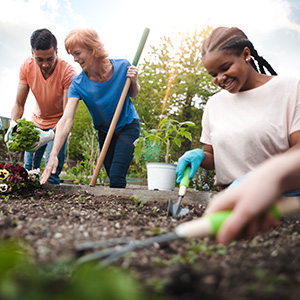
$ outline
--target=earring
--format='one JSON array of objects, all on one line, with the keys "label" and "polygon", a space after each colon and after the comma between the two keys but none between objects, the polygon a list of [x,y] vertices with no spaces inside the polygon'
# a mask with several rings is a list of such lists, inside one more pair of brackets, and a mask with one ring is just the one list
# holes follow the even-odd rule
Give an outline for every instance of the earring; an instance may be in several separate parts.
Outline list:
[{"label": "earring", "polygon": [[251,59],[251,57],[247,57],[246,60],[246,62],[249,62]]}]

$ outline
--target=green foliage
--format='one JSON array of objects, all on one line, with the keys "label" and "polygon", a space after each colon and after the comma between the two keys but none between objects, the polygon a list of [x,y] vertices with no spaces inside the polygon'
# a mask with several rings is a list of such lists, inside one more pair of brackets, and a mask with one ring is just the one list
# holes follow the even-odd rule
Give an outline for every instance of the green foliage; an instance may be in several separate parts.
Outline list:
[{"label": "green foliage", "polygon": [[194,188],[195,190],[202,191],[219,191],[219,188],[214,184],[215,180],[215,171],[213,170],[207,170],[200,168],[198,168],[197,172],[191,180],[190,183],[190,188]]},{"label": "green foliage", "polygon": [[[71,169],[67,171],[69,173],[73,175],[73,179],[74,179],[76,183],[87,185],[90,184],[91,178],[93,174],[95,168],[94,167],[96,162],[86,156],[86,159],[82,161],[78,162],[77,166],[72,167]],[[97,179],[100,184],[101,185],[105,185],[105,181],[108,177],[104,169],[105,168],[101,168]]]},{"label": "green foliage", "polygon": [[69,146],[68,144],[69,152],[69,157],[75,160],[75,161],[79,161],[84,160],[86,155],[91,156],[93,160],[97,160],[96,159],[99,153],[98,147],[97,136],[97,131],[93,127],[92,120],[90,115],[83,101],[80,101],[77,108],[70,137],[69,138]]},{"label": "green foliage", "polygon": [[145,232],[146,235],[150,236],[154,236],[163,234],[167,232],[167,229],[163,228],[161,228],[153,227],[152,229]]},{"label": "green foliage", "polygon": [[[138,140],[135,146],[134,158],[136,162],[140,161],[141,157],[148,154],[144,149],[149,149],[149,143],[151,147],[150,149],[156,149],[157,146],[160,152],[157,153],[163,153],[163,158],[166,163],[173,160],[171,156],[172,152],[176,149],[180,148],[183,140],[186,139],[192,141],[192,137],[190,132],[187,130],[195,124],[189,121],[181,123],[177,121],[172,119],[164,118],[161,122],[158,129],[151,129],[150,131],[144,130],[142,135]],[[160,160],[161,156],[160,154],[157,158]]]},{"label": "green foliage", "polygon": [[100,299],[113,300],[132,300],[149,299],[139,282],[129,273],[117,268],[106,268],[102,269],[96,268],[94,263],[79,265],[75,265],[68,262],[44,266],[36,264],[24,245],[22,246],[18,243],[1,241],[0,246],[0,298],[7,300],[50,300],[55,299],[60,300],[96,300]]},{"label": "green foliage", "polygon": [[19,119],[13,133],[12,138],[11,140],[7,142],[7,148],[9,152],[18,152],[23,150],[26,148],[30,147],[35,143],[39,141],[39,136],[34,124],[30,121],[26,121],[25,117],[24,119]]},{"label": "green foliage", "polygon": [[[199,31],[196,27],[194,32],[183,33],[179,32],[170,37],[161,37],[161,43],[157,46],[151,46],[151,51],[148,56],[150,58],[144,62],[140,67],[139,82],[141,86],[141,90],[137,98],[134,100],[135,106],[141,118],[142,128],[148,131],[153,128],[157,128],[162,116],[174,119],[180,122],[191,121],[197,125],[189,130],[194,138],[194,145],[188,139],[183,142],[180,152],[182,153],[196,145],[199,140],[201,133],[201,120],[204,106],[211,95],[219,91],[213,83],[211,78],[204,69],[201,58],[201,44],[204,38],[207,37],[211,29],[209,26]],[[172,41],[179,41],[177,44]]]}]

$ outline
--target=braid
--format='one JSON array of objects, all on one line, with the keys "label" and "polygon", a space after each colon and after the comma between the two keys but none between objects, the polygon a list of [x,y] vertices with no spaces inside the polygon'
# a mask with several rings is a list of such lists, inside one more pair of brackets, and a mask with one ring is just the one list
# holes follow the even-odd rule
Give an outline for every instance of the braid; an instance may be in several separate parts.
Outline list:
[{"label": "braid", "polygon": [[[218,50],[223,50],[230,51],[239,56],[243,51],[245,47],[249,47],[252,57],[250,63],[253,68],[259,73],[266,74],[264,67],[269,71],[271,75],[278,75],[271,66],[263,57],[259,56],[252,43],[248,39],[243,31],[235,27],[230,28],[226,27],[218,27],[212,31],[208,38],[203,41],[202,50],[202,58],[208,53]],[[257,61],[258,69],[254,61],[254,60]]]},{"label": "braid", "polygon": [[[269,71],[271,75],[277,75],[277,74],[271,66],[263,57],[259,56],[256,50],[251,43],[251,47],[249,47],[249,48],[254,59],[257,61],[260,73],[265,74],[266,74],[265,69],[263,68],[265,68]],[[253,63],[255,66],[254,62]],[[257,68],[256,69],[257,71]]]}]

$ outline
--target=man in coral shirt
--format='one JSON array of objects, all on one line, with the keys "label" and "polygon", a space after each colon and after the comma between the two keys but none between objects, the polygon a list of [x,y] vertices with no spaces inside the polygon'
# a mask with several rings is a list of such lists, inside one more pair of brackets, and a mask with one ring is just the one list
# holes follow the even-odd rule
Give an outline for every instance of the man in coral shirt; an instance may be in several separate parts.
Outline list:
[{"label": "man in coral shirt", "polygon": [[[41,147],[35,152],[34,165],[32,161],[34,152],[29,152],[25,151],[24,160],[24,167],[28,170],[40,168],[41,162],[46,149],[45,165],[46,167],[52,147],[54,135],[55,126],[63,114],[63,111],[67,101],[68,89],[71,83],[72,78],[76,75],[75,69],[68,63],[57,56],[57,41],[54,35],[48,29],[40,29],[33,32],[30,39],[32,51],[32,56],[25,60],[20,68],[19,83],[17,93],[16,101],[11,114],[11,123],[21,118],[24,112],[25,104],[30,88],[35,97],[36,103],[32,117],[32,121],[37,128],[43,131],[43,135],[47,137],[48,142]],[[60,180],[59,175],[62,169],[64,163],[66,148],[66,140],[58,156],[59,164],[56,173],[51,175],[47,182],[50,184],[60,184]]]}]

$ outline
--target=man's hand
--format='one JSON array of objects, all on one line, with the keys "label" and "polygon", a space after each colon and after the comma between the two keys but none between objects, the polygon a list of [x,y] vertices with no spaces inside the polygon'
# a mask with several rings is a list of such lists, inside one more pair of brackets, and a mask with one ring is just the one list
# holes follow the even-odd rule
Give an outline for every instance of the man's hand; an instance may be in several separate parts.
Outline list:
[{"label": "man's hand", "polygon": [[10,125],[4,137],[4,142],[6,143],[12,140],[12,136],[15,128],[17,124],[14,120],[11,120],[10,123]]},{"label": "man's hand", "polygon": [[25,148],[26,151],[30,152],[34,152],[38,150],[40,148],[45,145],[50,141],[54,139],[55,135],[54,131],[51,129],[48,131],[44,131],[38,128],[35,129],[38,131],[39,139],[40,140],[36,143],[35,143],[29,147]]}]

